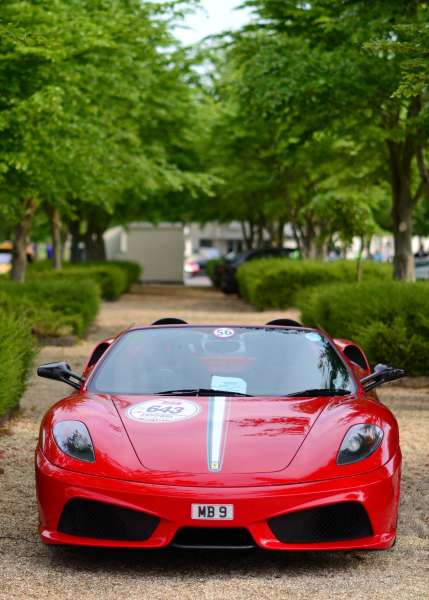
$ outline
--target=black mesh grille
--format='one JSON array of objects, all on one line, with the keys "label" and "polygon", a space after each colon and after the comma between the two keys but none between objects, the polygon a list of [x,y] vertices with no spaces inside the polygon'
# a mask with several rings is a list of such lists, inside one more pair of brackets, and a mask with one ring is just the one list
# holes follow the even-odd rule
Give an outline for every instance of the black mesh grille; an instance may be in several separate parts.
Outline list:
[{"label": "black mesh grille", "polygon": [[363,506],[356,502],[345,502],[301,511],[278,516],[268,520],[268,525],[276,537],[283,543],[311,543],[335,541],[354,539],[372,535],[372,528],[367,514]]},{"label": "black mesh grille", "polygon": [[243,528],[225,528],[185,527],[178,530],[173,540],[172,545],[177,547],[190,548],[227,548],[234,549],[251,548],[255,546],[254,541],[249,531]]},{"label": "black mesh grille", "polygon": [[130,541],[144,541],[151,536],[159,522],[159,518],[145,513],[109,504],[82,499],[73,499],[68,502],[63,510],[58,527],[58,531],[67,534],[93,538]]}]

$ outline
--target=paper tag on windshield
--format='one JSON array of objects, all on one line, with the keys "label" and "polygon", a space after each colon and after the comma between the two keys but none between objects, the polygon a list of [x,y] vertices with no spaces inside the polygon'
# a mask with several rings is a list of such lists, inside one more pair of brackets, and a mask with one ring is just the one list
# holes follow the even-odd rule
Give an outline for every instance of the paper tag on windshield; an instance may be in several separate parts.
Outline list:
[{"label": "paper tag on windshield", "polygon": [[219,376],[213,375],[211,381],[211,388],[217,390],[222,391],[239,393],[244,394],[247,392],[247,382],[241,378],[233,377]]}]

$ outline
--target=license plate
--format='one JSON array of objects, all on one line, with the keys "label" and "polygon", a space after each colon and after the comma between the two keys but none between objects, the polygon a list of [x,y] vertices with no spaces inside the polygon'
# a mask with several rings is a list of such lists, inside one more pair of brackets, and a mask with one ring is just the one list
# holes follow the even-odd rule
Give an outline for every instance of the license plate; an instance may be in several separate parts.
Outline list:
[{"label": "license plate", "polygon": [[192,504],[191,511],[191,515],[192,519],[199,520],[232,520],[234,516],[234,506],[230,504]]}]

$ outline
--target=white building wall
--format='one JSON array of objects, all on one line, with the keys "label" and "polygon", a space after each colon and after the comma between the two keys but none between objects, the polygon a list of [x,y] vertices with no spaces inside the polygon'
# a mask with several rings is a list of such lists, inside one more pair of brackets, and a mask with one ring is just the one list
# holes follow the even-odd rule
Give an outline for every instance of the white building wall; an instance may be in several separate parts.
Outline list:
[{"label": "white building wall", "polygon": [[142,280],[150,282],[183,282],[183,263],[185,247],[183,225],[163,223],[156,226],[148,223],[132,223],[126,229],[119,227],[113,228],[107,231],[104,237],[105,241],[107,258],[113,260],[128,260],[136,262],[142,266],[144,270]]}]

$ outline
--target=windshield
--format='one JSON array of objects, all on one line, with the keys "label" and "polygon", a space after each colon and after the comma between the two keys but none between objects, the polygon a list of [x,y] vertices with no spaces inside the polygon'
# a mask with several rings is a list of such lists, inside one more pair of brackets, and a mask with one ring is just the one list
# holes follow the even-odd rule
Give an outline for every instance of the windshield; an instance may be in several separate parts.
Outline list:
[{"label": "windshield", "polygon": [[191,390],[215,390],[255,396],[283,396],[307,390],[338,390],[355,391],[355,386],[351,374],[328,339],[317,332],[305,330],[262,327],[166,327],[128,331],[116,342],[96,369],[88,387],[90,391],[115,394],[157,394],[170,391]]}]

